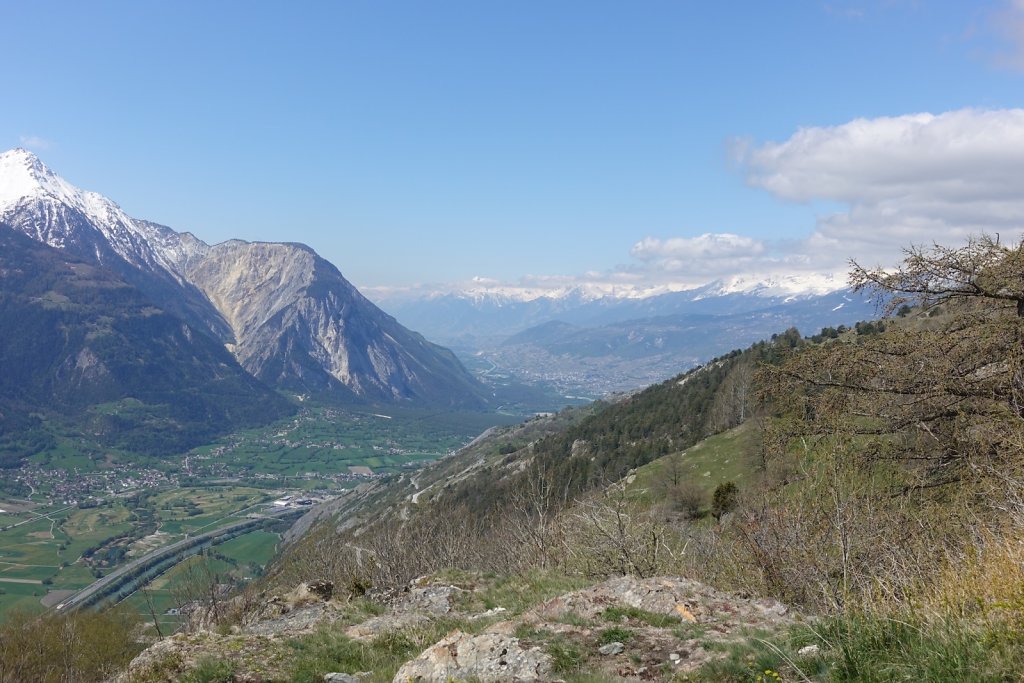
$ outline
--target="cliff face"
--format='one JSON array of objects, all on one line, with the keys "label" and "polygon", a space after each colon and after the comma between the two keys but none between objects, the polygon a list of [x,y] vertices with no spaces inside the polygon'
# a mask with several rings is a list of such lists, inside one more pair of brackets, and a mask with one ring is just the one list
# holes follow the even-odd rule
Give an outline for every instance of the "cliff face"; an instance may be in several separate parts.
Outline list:
[{"label": "cliff face", "polygon": [[296,390],[340,390],[374,400],[420,400],[454,406],[475,407],[483,405],[477,384],[450,353],[404,328],[362,296],[336,268],[303,244],[251,243],[233,240],[212,247],[188,268],[187,277],[201,289],[232,328],[233,340],[229,347],[249,372],[266,382]]}]

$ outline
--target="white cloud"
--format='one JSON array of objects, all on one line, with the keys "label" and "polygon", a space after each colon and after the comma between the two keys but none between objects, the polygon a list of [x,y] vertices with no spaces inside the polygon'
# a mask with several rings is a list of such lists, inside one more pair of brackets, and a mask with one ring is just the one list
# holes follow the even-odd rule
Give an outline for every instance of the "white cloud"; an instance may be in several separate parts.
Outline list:
[{"label": "white cloud", "polygon": [[705,233],[693,238],[672,238],[664,240],[651,237],[646,237],[631,248],[631,255],[635,258],[647,262],[684,261],[699,259],[716,259],[742,257],[756,254],[764,251],[764,244],[752,238],[729,233]]},{"label": "white cloud", "polygon": [[839,204],[840,211],[819,216],[807,229],[807,237],[787,242],[766,240],[730,233],[708,233],[695,237],[645,238],[632,246],[633,265],[621,269],[648,283],[698,283],[737,276],[778,277],[833,272],[842,276],[851,257],[867,264],[895,265],[907,245],[937,242],[956,246],[974,233],[1000,233],[1005,240],[1018,240],[1024,232],[1024,109],[1002,110],[966,109],[939,114],[924,113],[856,120],[837,126],[802,128],[783,142],[737,142],[733,147],[749,183],[789,202]]},{"label": "white cloud", "polygon": [[749,237],[728,233],[705,233],[695,237],[676,237],[665,239],[646,237],[633,245],[629,255],[642,263],[642,268],[651,276],[673,275],[715,277],[724,272],[735,272],[751,265],[755,258],[765,251],[765,243]]},{"label": "white cloud", "polygon": [[801,129],[786,141],[747,148],[745,162],[748,182],[786,200],[798,202],[827,201],[846,205],[846,212],[820,217],[813,233],[797,251],[821,260],[839,253],[863,259],[894,260],[903,246],[925,242],[959,243],[966,235],[984,232],[1016,235],[1024,226],[1024,109],[986,111],[967,109],[936,115],[926,113],[873,119],[858,119],[839,126]]},{"label": "white cloud", "polygon": [[38,150],[47,150],[54,147],[54,142],[36,135],[19,135],[20,144],[27,148]]},{"label": "white cloud", "polygon": [[[955,246],[974,233],[999,233],[1006,242],[1019,240],[1024,230],[1024,109],[1002,110],[966,109],[939,114],[924,113],[856,120],[838,126],[802,128],[782,142],[738,141],[732,149],[749,184],[790,202],[838,204],[839,210],[808,222],[804,238],[787,241],[764,239],[733,233],[705,233],[697,236],[645,237],[631,246],[631,262],[608,271],[570,276],[527,276],[514,283],[476,282],[475,288],[498,289],[527,298],[578,287],[618,295],[640,295],[700,286],[713,280],[802,278],[841,285],[851,257],[867,265],[895,265],[906,246],[936,242]],[[834,282],[819,276],[824,273],[836,273]]]}]

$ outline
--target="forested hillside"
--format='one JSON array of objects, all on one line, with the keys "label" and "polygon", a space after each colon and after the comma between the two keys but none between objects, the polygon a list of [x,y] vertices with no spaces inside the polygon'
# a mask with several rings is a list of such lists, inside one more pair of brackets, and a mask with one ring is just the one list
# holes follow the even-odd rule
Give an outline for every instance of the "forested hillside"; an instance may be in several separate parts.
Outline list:
[{"label": "forested hillside", "polygon": [[13,466],[23,458],[51,443],[52,435],[40,424],[40,416],[70,423],[102,445],[155,456],[181,452],[232,429],[259,424],[287,414],[291,409],[285,400],[247,374],[221,345],[176,317],[156,307],[135,288],[108,270],[82,261],[0,226],[0,350],[1,462]]}]

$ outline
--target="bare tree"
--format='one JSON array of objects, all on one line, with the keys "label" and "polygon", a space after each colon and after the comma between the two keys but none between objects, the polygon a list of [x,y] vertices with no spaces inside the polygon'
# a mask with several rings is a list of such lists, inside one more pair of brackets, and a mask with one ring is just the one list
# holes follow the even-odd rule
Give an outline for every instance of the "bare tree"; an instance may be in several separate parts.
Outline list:
[{"label": "bare tree", "polygon": [[778,367],[763,367],[758,378],[764,397],[779,413],[764,432],[765,462],[791,460],[797,453],[805,464],[799,474],[804,483],[760,508],[746,506],[731,529],[769,589],[836,608],[867,592],[881,590],[897,594],[935,569],[934,552],[937,542],[955,553],[969,546],[979,527],[998,528],[1019,505],[1019,485],[1024,476],[1024,249],[982,236],[962,248],[911,248],[898,270],[867,269],[855,264],[851,281],[857,289],[872,292],[890,313],[907,303],[919,303],[926,312],[942,304],[941,315],[904,319],[879,333],[802,349]]},{"label": "bare tree", "polygon": [[914,246],[904,250],[904,262],[896,271],[878,267],[869,270],[853,260],[850,281],[856,291],[866,291],[874,294],[888,313],[892,313],[908,302],[931,307],[941,302],[959,299],[983,299],[1006,302],[1015,306],[1018,317],[1024,317],[1024,281],[1020,278],[1024,270],[1024,242],[1011,246],[1003,245],[998,236],[981,235],[970,239],[965,247],[952,248],[934,244],[930,247]]},{"label": "bare tree", "polygon": [[910,249],[902,267],[893,272],[855,267],[850,281],[859,289],[871,289],[880,299],[889,296],[888,311],[910,300],[929,306],[950,301],[949,311],[927,327],[892,326],[883,333],[861,337],[854,343],[828,344],[804,350],[779,368],[765,368],[760,377],[767,396],[791,417],[797,432],[806,434],[861,434],[857,456],[867,460],[900,460],[917,464],[918,479],[908,485],[923,487],[938,486],[981,474],[988,467],[1019,451],[1024,424],[1024,328],[1019,315],[1024,297],[1024,255],[1021,247],[1009,248],[985,236],[960,249]]},{"label": "bare tree", "polygon": [[523,553],[529,555],[530,565],[547,568],[557,563],[555,552],[557,545],[555,539],[558,532],[556,521],[558,512],[568,504],[568,491],[571,487],[571,478],[558,487],[556,474],[550,464],[534,461],[528,466],[525,476],[511,492],[508,512],[514,521],[507,528],[510,539]]},{"label": "bare tree", "polygon": [[619,481],[585,500],[578,501],[563,518],[563,523],[572,527],[572,534],[566,534],[566,554],[569,565],[587,575],[599,576],[632,574],[641,577],[653,576],[664,570],[673,555],[669,541],[670,530],[649,507],[639,504],[632,497],[642,492],[630,491]]},{"label": "bare tree", "polygon": [[170,590],[175,604],[181,614],[190,616],[185,628],[193,628],[203,624],[218,623],[222,615],[222,597],[220,589],[220,576],[213,569],[208,557],[202,554],[189,559],[186,567],[180,574]]},{"label": "bare tree", "polygon": [[150,591],[144,586],[139,590],[143,596],[146,608],[158,637],[163,637],[163,634],[151,591]]},{"label": "bare tree", "polygon": [[741,424],[752,416],[755,395],[754,388],[754,364],[748,360],[742,360],[728,373],[717,393],[708,416],[707,433],[716,434]]}]

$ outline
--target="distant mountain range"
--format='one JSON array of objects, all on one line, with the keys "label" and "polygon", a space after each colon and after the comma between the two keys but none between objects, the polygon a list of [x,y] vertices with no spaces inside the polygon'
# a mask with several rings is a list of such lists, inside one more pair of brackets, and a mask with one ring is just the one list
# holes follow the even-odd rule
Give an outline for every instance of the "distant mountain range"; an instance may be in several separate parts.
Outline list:
[{"label": "distant mountain range", "polygon": [[551,292],[483,287],[443,294],[378,296],[378,301],[404,323],[452,348],[487,380],[550,384],[563,393],[597,396],[609,391],[629,390],[657,382],[729,350],[752,343],[794,326],[809,336],[824,327],[847,325],[878,316],[874,305],[843,287],[841,278],[825,275],[766,280],[738,277],[680,291],[620,291],[612,293],[582,288]]},{"label": "distant mountain range", "polygon": [[450,344],[471,340],[496,342],[535,326],[556,320],[576,326],[592,327],[658,317],[695,315],[726,316],[749,314],[772,309],[810,309],[837,314],[823,319],[843,322],[850,314],[859,315],[867,311],[862,300],[849,293],[841,278],[824,275],[816,277],[763,280],[733,278],[728,281],[717,280],[701,286],[679,291],[632,292],[628,295],[603,293],[581,288],[542,293],[491,288],[458,290],[441,294],[406,292],[391,294],[384,292],[371,294],[375,300],[402,321],[441,343]]},{"label": "distant mountain range", "polygon": [[[25,344],[0,357],[0,375],[20,377],[12,362],[26,362],[39,386],[51,387],[47,396],[65,395],[74,402],[144,395],[152,376],[191,378],[200,383],[231,374],[273,413],[277,402],[266,392],[279,389],[366,401],[410,403],[476,409],[486,406],[484,389],[449,351],[408,330],[360,294],[335,267],[304,245],[287,243],[248,243],[237,239],[211,246],[190,234],[127,216],[116,203],[101,195],[74,187],[24,149],[0,153],[0,230],[11,251],[5,255],[2,285],[12,315],[30,320],[54,310],[55,300],[79,311],[86,291],[90,313],[52,323],[85,345],[32,344],[18,317],[4,319],[5,339]],[[126,345],[118,357],[137,354],[135,379],[116,374],[111,363],[88,366],[107,368],[102,392],[91,383],[100,376],[61,374],[70,354],[96,354],[96,325],[125,317],[137,321],[128,326],[140,334],[121,338]],[[177,332],[170,336],[144,333],[145,310]],[[53,256],[11,240],[16,232],[61,253]],[[35,280],[25,280],[14,254],[33,261]],[[198,358],[216,359],[219,370],[197,371]],[[162,355],[154,349],[173,340],[181,353]],[[68,278],[89,267],[87,286]],[[7,384],[0,400],[15,399],[15,387]],[[25,286],[40,290],[35,297],[25,295]],[[61,283],[62,289],[45,290],[46,283]],[[181,399],[190,394],[183,379]],[[175,391],[169,383],[165,388],[169,398]],[[21,392],[19,401],[28,401],[30,394]]]}]

